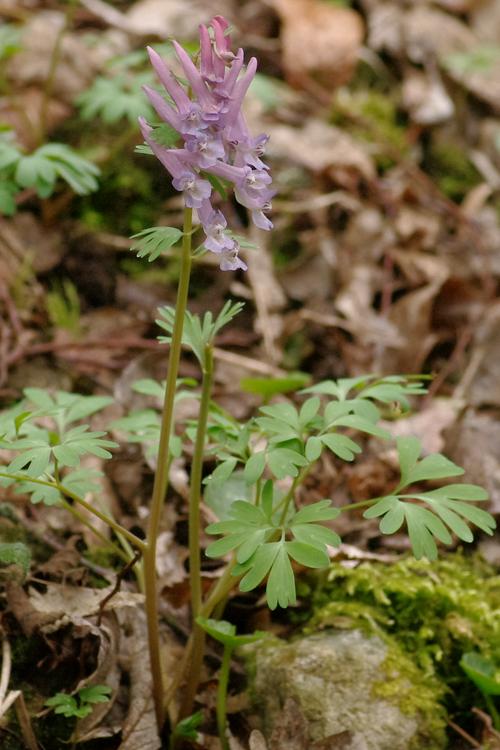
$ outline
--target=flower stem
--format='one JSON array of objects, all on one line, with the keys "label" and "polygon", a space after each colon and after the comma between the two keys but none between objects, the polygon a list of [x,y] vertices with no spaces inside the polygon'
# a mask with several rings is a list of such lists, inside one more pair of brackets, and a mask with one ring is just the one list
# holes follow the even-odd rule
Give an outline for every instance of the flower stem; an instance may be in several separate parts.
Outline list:
[{"label": "flower stem", "polygon": [[219,679],[216,703],[216,712],[218,732],[220,740],[223,750],[229,750],[229,746],[226,734],[226,711],[227,693],[230,671],[231,658],[233,649],[226,645],[224,648],[222,663],[219,673]]},{"label": "flower stem", "polygon": [[[237,562],[233,559],[227,566],[222,576],[213,587],[207,599],[202,605],[200,612],[201,617],[210,617],[217,605],[226,598],[229,593],[240,580],[241,576],[233,576],[232,571]],[[168,706],[174,697],[177,690],[181,684],[188,667],[191,663],[192,654],[195,645],[194,641],[198,630],[203,631],[196,625],[189,638],[185,648],[183,656],[178,669],[166,693],[166,705]]]},{"label": "flower stem", "polygon": [[213,352],[211,344],[207,344],[205,348],[201,397],[190,480],[189,507],[189,547],[191,599],[192,605],[192,619],[196,619],[200,612],[202,597],[200,557],[200,508],[202,473],[205,442],[213,374]]},{"label": "flower stem", "polygon": [[200,679],[205,643],[205,632],[195,622],[196,618],[200,613],[202,602],[201,570],[200,561],[200,511],[201,489],[204,449],[213,375],[213,348],[211,344],[206,344],[204,352],[202,389],[191,474],[189,504],[189,528],[190,578],[193,626],[193,640],[188,681],[184,692],[181,710],[181,717],[188,716],[192,713],[193,705]]},{"label": "flower stem", "polygon": [[188,295],[191,264],[191,247],[192,209],[184,208],[184,231],[182,247],[180,278],[178,284],[176,309],[169,356],[165,396],[163,408],[160,437],[147,536],[147,543],[143,559],[149,651],[153,684],[153,692],[157,722],[160,732],[164,721],[164,689],[160,661],[160,646],[158,616],[158,600],[156,574],[156,552],[161,516],[168,485],[169,448],[173,422],[174,404],[181,349],[182,335]]}]

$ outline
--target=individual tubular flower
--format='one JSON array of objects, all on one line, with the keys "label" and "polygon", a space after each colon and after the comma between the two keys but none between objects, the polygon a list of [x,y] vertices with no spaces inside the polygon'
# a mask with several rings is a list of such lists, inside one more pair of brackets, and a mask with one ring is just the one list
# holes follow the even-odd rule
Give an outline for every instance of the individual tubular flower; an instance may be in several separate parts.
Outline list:
[{"label": "individual tubular flower", "polygon": [[174,187],[183,193],[186,205],[196,209],[206,236],[204,245],[207,250],[220,255],[220,266],[223,271],[246,267],[238,256],[239,247],[228,231],[226,219],[220,211],[214,210],[211,203],[212,185],[203,175],[219,177],[232,183],[236,200],[249,209],[253,222],[261,229],[269,230],[273,225],[264,212],[270,210],[273,192],[270,188],[271,178],[266,164],[262,159],[268,139],[267,135],[251,136],[241,110],[244,98],[255,75],[257,64],[256,58],[250,59],[245,70],[243,49],[239,49],[235,55],[231,50],[231,42],[227,32],[229,23],[221,16],[216,16],[208,26],[200,26],[200,49],[197,65],[177,42],[173,42],[175,52],[189,86],[189,93],[179,82],[156,51],[148,48],[151,62],[167,94],[167,99],[150,87],[145,87],[145,92],[159,117],[176,131],[183,143],[182,148],[167,148],[154,142],[154,129],[141,118],[140,123],[143,136],[153,152],[172,176]]}]

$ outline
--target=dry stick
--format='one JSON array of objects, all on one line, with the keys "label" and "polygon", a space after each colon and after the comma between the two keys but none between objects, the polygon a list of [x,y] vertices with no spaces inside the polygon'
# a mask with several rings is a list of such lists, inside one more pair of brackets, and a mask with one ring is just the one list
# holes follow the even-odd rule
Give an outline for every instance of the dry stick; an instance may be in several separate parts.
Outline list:
[{"label": "dry stick", "polygon": [[160,659],[161,659],[158,617],[158,599],[156,575],[156,550],[161,516],[168,485],[169,455],[170,436],[173,426],[173,416],[177,377],[180,358],[183,326],[187,303],[191,263],[192,209],[186,207],[184,217],[184,233],[183,238],[181,271],[178,288],[176,309],[169,356],[166,386],[156,469],[147,535],[147,543],[144,552],[144,572],[149,652],[152,676],[156,717],[159,731],[161,731],[164,718],[164,690]]},{"label": "dry stick", "polygon": [[4,638],[2,644],[2,667],[0,679],[0,719],[14,703],[23,738],[29,750],[39,750],[31,725],[30,720],[25,704],[22,692],[19,690],[12,690],[7,693],[11,672],[12,660],[11,648],[8,639]]},{"label": "dry stick", "polygon": [[120,590],[121,584],[125,576],[134,566],[139,560],[142,554],[140,550],[136,550],[134,556],[117,574],[115,583],[112,590],[105,596],[99,604],[99,608],[97,621],[97,625],[100,626],[104,612],[104,609],[106,605],[115,595]]},{"label": "dry stick", "polygon": [[17,700],[15,703],[15,708],[18,721],[25,742],[29,750],[39,750],[39,746],[36,739],[31,723],[29,713],[28,713],[23,693],[19,692]]}]

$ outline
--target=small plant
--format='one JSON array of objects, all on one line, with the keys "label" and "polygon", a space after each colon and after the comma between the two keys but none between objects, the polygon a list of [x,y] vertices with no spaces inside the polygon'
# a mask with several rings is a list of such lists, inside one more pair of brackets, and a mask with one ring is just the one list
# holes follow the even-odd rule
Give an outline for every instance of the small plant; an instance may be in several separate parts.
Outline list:
[{"label": "small plant", "polygon": [[80,319],[80,302],[77,289],[73,283],[68,279],[64,279],[59,285],[55,285],[51,291],[46,294],[46,306],[48,315],[51,322],[55,327],[64,329],[76,336],[80,333],[81,328]]},{"label": "small plant", "polygon": [[15,142],[10,132],[0,135],[0,174],[2,185],[0,192],[0,213],[11,216],[16,210],[16,195],[26,188],[32,188],[41,200],[49,197],[55,192],[57,181],[62,180],[78,195],[85,195],[98,189],[97,177],[100,170],[93,164],[79,155],[71,148],[65,144],[57,143],[47,143],[40,146],[30,153],[25,153]]},{"label": "small plant", "polygon": [[109,702],[112,690],[109,686],[101,685],[94,685],[83,688],[74,695],[60,692],[47,700],[45,705],[53,709],[55,714],[60,714],[67,718],[72,718],[83,719],[91,713],[95,704]]},{"label": "small plant", "polygon": [[264,637],[265,633],[257,631],[248,635],[237,635],[235,626],[227,621],[210,619],[198,616],[196,623],[211,637],[223,645],[223,656],[218,681],[217,702],[216,709],[218,732],[223,750],[229,750],[229,743],[226,735],[227,713],[227,692],[229,681],[231,660],[233,652],[236,648],[252,643]]}]

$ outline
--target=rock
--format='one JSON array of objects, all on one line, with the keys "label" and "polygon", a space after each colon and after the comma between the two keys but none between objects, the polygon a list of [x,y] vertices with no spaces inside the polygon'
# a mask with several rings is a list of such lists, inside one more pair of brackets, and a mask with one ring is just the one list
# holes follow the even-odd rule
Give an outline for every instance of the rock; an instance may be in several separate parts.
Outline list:
[{"label": "rock", "polygon": [[[445,747],[443,711],[436,699],[434,717],[429,716],[429,695],[424,696],[425,705],[419,705],[421,686],[412,685],[411,678],[417,668],[402,652],[395,655],[398,645],[385,643],[379,636],[366,636],[359,630],[328,630],[287,643],[274,640],[268,644],[261,644],[252,651],[251,680],[251,693],[258,712],[262,716],[264,733],[271,738],[286,705],[293,700],[307,723],[310,744],[344,733],[350,738],[345,750],[407,750],[411,747],[424,747],[428,750],[438,750]],[[415,702],[410,706],[409,698]]]}]

